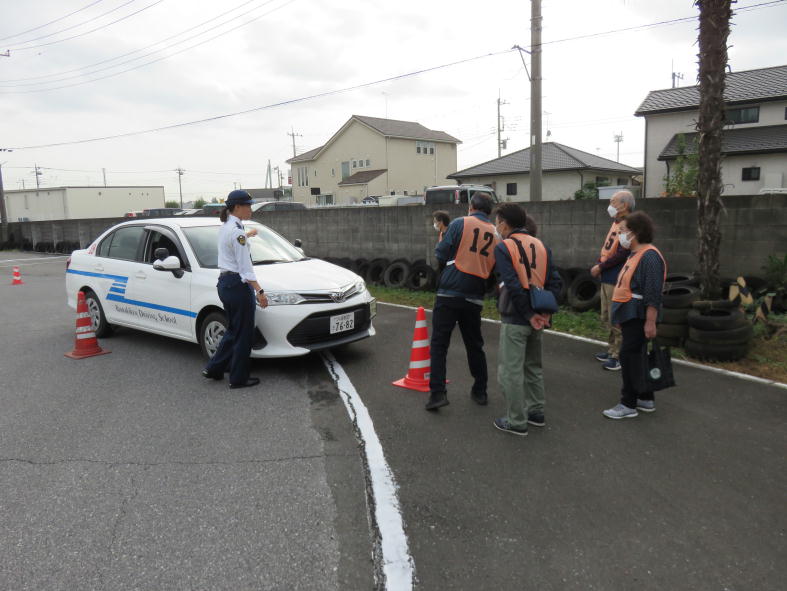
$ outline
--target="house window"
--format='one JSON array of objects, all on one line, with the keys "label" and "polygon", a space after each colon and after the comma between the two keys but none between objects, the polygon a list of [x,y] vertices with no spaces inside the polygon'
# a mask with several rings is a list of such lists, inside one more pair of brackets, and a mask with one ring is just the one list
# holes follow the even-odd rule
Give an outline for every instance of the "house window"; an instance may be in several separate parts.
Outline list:
[{"label": "house window", "polygon": [[416,153],[425,155],[430,153],[434,154],[434,142],[416,141]]},{"label": "house window", "polygon": [[596,176],[595,178],[595,182],[597,186],[607,186],[609,183],[609,179],[608,177]]},{"label": "house window", "polygon": [[331,168],[331,176],[334,177],[335,177],[335,168]]},{"label": "house window", "polygon": [[370,165],[370,160],[368,159],[366,159],[365,164],[366,167],[369,167]]},{"label": "house window", "polygon": [[352,161],[352,166],[353,168],[357,168],[357,161],[355,160]]},{"label": "house window", "polygon": [[756,181],[760,179],[760,167],[749,167],[742,169],[742,181]]},{"label": "house window", "polygon": [[510,196],[517,195],[517,183],[507,183],[506,188],[506,194]]},{"label": "house window", "polygon": [[757,123],[759,120],[759,106],[754,107],[748,107],[728,109],[726,113],[726,124],[738,124]]},{"label": "house window", "polygon": [[787,120],[787,107],[785,107],[785,120]]},{"label": "house window", "polygon": [[317,175],[317,171],[315,168],[314,173],[315,178]]},{"label": "house window", "polygon": [[327,194],[325,195],[318,195],[316,198],[316,204],[321,206],[328,205],[334,205],[333,194]]},{"label": "house window", "polygon": [[617,180],[617,185],[620,186],[626,186],[628,183],[628,179],[624,177],[618,177]]}]

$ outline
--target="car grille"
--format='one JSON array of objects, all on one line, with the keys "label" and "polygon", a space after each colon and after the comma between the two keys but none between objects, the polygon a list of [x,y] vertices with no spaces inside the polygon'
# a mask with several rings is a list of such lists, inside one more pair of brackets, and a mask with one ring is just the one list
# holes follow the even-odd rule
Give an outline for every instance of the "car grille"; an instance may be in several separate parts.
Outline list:
[{"label": "car grille", "polygon": [[[316,313],[305,318],[288,333],[287,339],[294,346],[308,348],[328,341],[337,340],[368,330],[371,324],[370,311],[368,303],[363,305]],[[354,330],[330,334],[330,316],[354,312]]]},{"label": "car grille", "polygon": [[268,345],[266,340],[260,331],[259,328],[255,327],[254,336],[253,338],[252,349],[258,350],[262,349]]}]

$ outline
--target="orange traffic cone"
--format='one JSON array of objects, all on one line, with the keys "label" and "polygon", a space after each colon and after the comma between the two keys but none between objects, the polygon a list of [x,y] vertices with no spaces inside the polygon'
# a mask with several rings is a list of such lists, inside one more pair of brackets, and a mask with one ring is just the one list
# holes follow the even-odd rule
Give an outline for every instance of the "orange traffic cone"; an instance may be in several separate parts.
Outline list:
[{"label": "orange traffic cone", "polygon": [[80,359],[88,357],[110,353],[110,351],[105,351],[100,348],[94,331],[92,328],[90,316],[87,307],[84,293],[80,291],[78,295],[75,343],[74,350],[64,355],[73,359]]},{"label": "orange traffic cone", "polygon": [[417,311],[409,369],[405,377],[392,383],[397,386],[423,392],[429,392],[429,386],[430,368],[429,337],[425,312],[423,307],[419,307]]},{"label": "orange traffic cone", "polygon": [[12,285],[20,285],[24,284],[23,280],[22,282],[20,270],[18,266],[14,266],[13,269],[13,276]]}]

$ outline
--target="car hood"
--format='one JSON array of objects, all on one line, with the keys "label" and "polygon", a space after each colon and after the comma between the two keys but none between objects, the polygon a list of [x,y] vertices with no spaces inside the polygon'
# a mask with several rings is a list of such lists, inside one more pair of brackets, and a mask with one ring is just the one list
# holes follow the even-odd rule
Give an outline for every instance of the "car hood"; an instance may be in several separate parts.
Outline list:
[{"label": "car hood", "polygon": [[319,259],[309,259],[295,262],[260,265],[254,265],[255,272],[260,283],[266,291],[284,291],[305,292],[310,291],[333,290],[360,281],[361,277],[351,271]]}]

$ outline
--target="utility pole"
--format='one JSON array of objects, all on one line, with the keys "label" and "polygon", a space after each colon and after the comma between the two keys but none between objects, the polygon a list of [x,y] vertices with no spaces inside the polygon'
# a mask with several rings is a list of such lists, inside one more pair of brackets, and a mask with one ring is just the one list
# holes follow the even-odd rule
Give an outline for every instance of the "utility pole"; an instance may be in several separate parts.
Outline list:
[{"label": "utility pole", "polygon": [[273,170],[276,172],[278,183],[278,188],[281,189],[282,187],[282,173],[280,168],[277,164],[277,166],[275,166]]},{"label": "utility pole", "polygon": [[292,142],[293,158],[297,156],[296,151],[295,141],[295,137],[302,137],[302,135],[301,134],[297,134],[294,132],[294,128],[291,127],[291,131],[286,134],[292,137]]},{"label": "utility pole", "polygon": [[623,135],[622,130],[620,134],[615,134],[614,137],[614,141],[616,142],[617,146],[617,153],[616,162],[620,162],[619,158],[619,154],[620,144],[623,140]]},{"label": "utility pole", "polygon": [[37,190],[40,189],[40,182],[39,177],[43,174],[37,164],[34,164],[34,172],[36,179],[36,184]]},{"label": "utility pole", "polygon": [[541,87],[541,59],[542,55],[541,36],[542,27],[541,0],[531,0],[531,65],[532,69],[531,88],[531,120],[530,131],[531,135],[530,160],[530,201],[542,201],[542,154],[541,131],[542,104]]},{"label": "utility pole", "polygon": [[[8,223],[7,214],[5,206],[5,199],[2,172],[2,163],[0,163],[0,227],[2,228],[2,232],[0,232],[0,238],[4,243],[7,239],[8,231]],[[6,150],[0,150],[1,152]]]},{"label": "utility pole", "polygon": [[181,178],[185,172],[182,168],[178,167],[175,171],[177,172],[178,176],[179,187],[180,201],[180,206],[182,209],[183,205],[182,190]]},{"label": "utility pole", "polygon": [[505,149],[507,146],[507,142],[509,138],[501,139],[501,133],[504,129],[504,122],[500,111],[501,105],[509,104],[507,101],[501,100],[500,95],[497,100],[497,133],[498,155],[499,159],[502,155],[502,149]]},{"label": "utility pole", "polygon": [[269,158],[266,171],[265,188],[272,188],[272,172],[270,160]]},{"label": "utility pole", "polygon": [[106,174],[106,168],[102,168],[103,180],[104,187],[107,187]]}]

